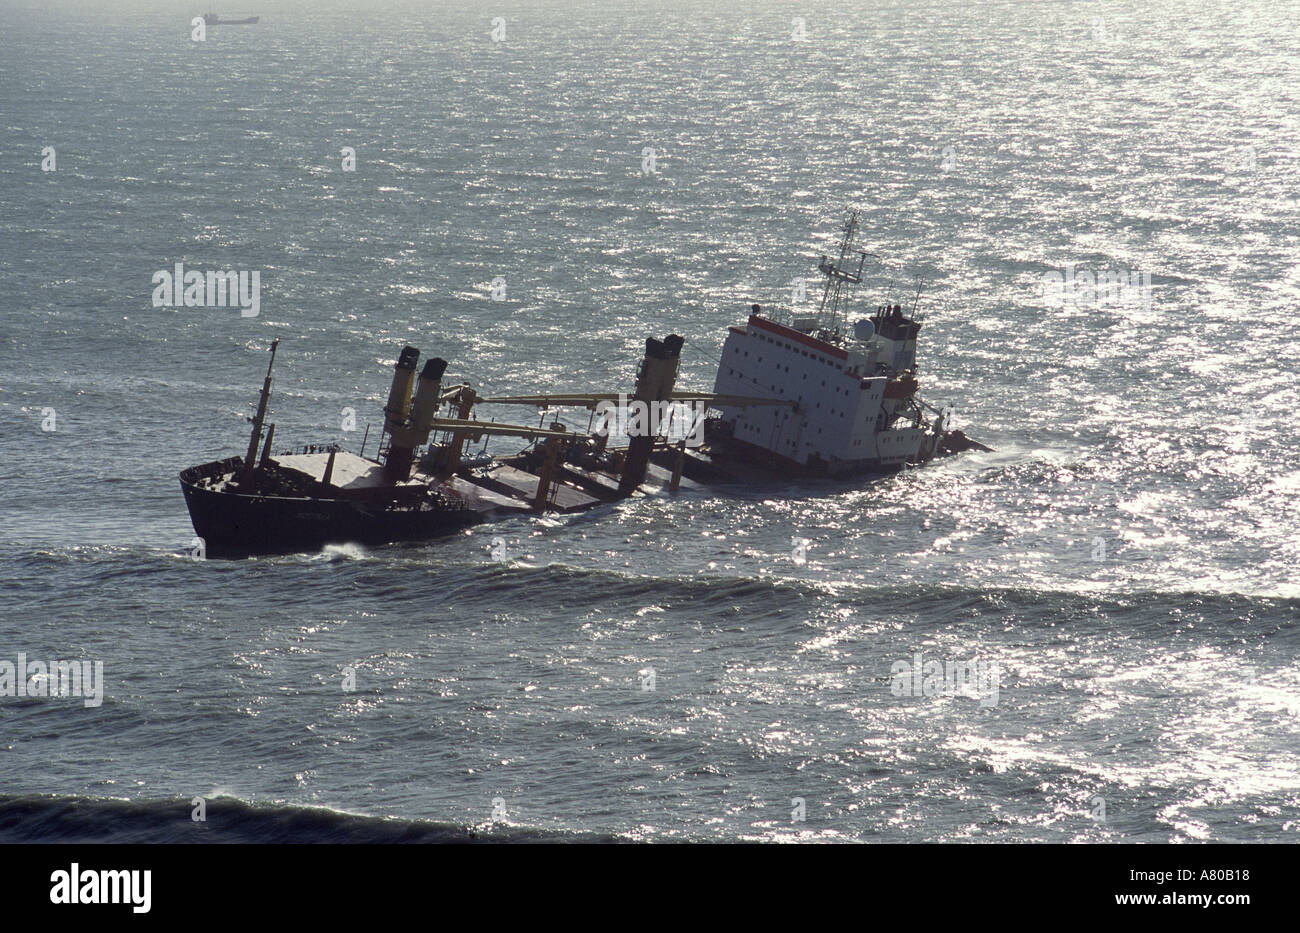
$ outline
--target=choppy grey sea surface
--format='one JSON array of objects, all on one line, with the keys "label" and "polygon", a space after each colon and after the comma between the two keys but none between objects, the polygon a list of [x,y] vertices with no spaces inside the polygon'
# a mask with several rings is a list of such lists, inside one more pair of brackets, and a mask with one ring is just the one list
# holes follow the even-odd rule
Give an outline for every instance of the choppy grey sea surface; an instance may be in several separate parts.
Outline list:
[{"label": "choppy grey sea surface", "polygon": [[[1300,828],[1299,442],[1295,432],[1300,284],[1300,6],[1283,2],[864,3],[851,8],[783,2],[364,4],[266,1],[216,12],[261,14],[260,24],[190,33],[194,8],[156,1],[76,5],[2,1],[0,29],[0,657],[102,660],[104,702],[0,696],[0,839],[297,839],[307,823],[336,838],[576,838],[897,841],[1295,841]],[[517,520],[429,544],[238,561],[193,562],[178,469],[241,451],[271,338],[282,338],[273,405],[279,443],[361,442],[339,428],[345,406],[377,429],[392,360],[405,341],[452,360],[449,375],[488,393],[629,387],[645,336],[684,335],[683,386],[709,389],[724,333],[755,302],[785,308],[851,204],[863,208],[863,246],[887,259],[870,271],[863,306],[906,297],[923,277],[922,393],[997,452],[965,455],[869,485],[815,484],[735,495],[656,492],[576,517]],[[174,265],[261,271],[261,311],[152,307],[152,275]],[[916,656],[997,663],[997,703],[968,689],[894,696],[891,666]],[[1150,275],[1148,301],[1050,301],[1043,277],[1069,268]],[[189,819],[195,796],[220,798],[207,824]]]}]

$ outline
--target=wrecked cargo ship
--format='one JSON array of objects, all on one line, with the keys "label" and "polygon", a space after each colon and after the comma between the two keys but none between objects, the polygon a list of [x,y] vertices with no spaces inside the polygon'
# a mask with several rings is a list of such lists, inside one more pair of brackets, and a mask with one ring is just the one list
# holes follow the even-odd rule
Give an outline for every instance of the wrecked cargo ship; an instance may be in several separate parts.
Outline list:
[{"label": "wrecked cargo ship", "polygon": [[[468,384],[444,385],[447,361],[430,357],[416,375],[421,352],[407,345],[396,360],[376,455],[365,456],[367,433],[357,454],[330,443],[272,454],[275,424],[266,425],[276,347],[275,340],[245,454],[187,468],[179,477],[195,531],[209,554],[228,555],[314,550],[331,543],[377,544],[433,538],[510,515],[581,511],[631,496],[648,482],[675,490],[685,484],[754,484],[793,476],[886,473],[965,449],[984,447],[944,427],[944,414],[919,400],[915,353],[920,321],[895,304],[849,326],[844,321],[849,290],[860,281],[864,253],[853,271],[851,247],[858,215],[851,215],[835,262],[823,256],[819,269],[827,280],[817,315],[777,320],[755,304],[745,326],[730,328],[712,393],[686,392],[675,388],[683,337],[649,338],[632,394],[586,393],[479,397]],[[592,412],[586,433],[570,430],[557,420],[535,426],[480,420],[475,409],[487,405],[527,406],[543,411],[574,406]],[[511,456],[470,455],[467,448],[479,439],[524,438],[529,446]]]}]

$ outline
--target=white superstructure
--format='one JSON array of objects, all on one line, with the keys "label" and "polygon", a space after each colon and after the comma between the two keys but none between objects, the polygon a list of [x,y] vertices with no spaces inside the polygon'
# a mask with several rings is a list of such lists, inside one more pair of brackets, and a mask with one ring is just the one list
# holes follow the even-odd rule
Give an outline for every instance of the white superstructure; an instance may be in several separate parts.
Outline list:
[{"label": "white superstructure", "polygon": [[928,418],[916,394],[916,338],[921,325],[898,305],[878,307],[873,317],[858,320],[846,332],[840,317],[848,286],[861,282],[861,259],[856,273],[844,270],[858,216],[854,213],[847,224],[838,263],[823,257],[819,269],[828,277],[819,315],[781,323],[764,316],[757,304],[744,327],[732,327],[726,339],[713,391],[719,395],[754,396],[795,401],[794,407],[721,407],[719,447],[793,470],[833,474],[892,469],[931,458],[942,435],[941,417]]}]

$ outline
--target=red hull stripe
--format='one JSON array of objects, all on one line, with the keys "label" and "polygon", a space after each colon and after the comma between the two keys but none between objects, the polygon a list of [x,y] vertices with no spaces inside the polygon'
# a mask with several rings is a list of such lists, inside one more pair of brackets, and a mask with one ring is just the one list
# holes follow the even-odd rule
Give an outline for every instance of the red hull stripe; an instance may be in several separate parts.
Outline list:
[{"label": "red hull stripe", "polygon": [[781,337],[804,345],[821,353],[847,362],[848,352],[799,332],[756,315],[751,315],[748,321],[749,325]]}]

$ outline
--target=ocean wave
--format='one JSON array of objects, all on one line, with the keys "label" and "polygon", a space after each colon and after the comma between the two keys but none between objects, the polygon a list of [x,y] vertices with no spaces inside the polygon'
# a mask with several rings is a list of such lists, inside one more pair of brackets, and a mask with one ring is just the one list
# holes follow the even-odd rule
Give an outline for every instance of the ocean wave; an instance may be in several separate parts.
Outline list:
[{"label": "ocean wave", "polygon": [[256,804],[223,795],[206,800],[205,821],[192,820],[193,802],[183,799],[130,800],[79,796],[25,795],[0,797],[0,843],[249,843],[306,844],[455,844],[485,842],[539,843],[583,843],[628,841],[622,837],[598,834],[582,834],[490,823],[467,826],[432,821],[362,815],[324,807],[280,803]]}]

